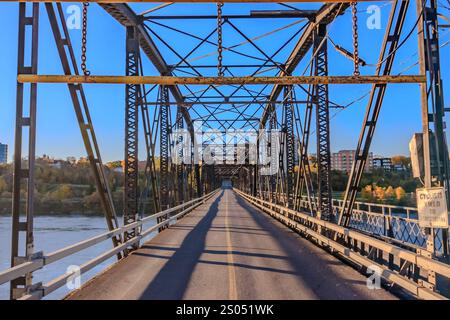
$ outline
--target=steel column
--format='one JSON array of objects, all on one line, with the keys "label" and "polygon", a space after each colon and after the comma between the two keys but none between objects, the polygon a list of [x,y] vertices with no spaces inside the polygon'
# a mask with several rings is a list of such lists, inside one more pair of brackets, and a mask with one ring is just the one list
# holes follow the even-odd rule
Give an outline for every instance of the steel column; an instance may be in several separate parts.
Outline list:
[{"label": "steel column", "polygon": [[[316,114],[317,155],[318,176],[317,181],[318,186],[317,190],[318,204],[317,215],[324,220],[332,220],[331,176],[330,139],[329,111],[328,88],[328,84],[319,84],[315,86]],[[315,76],[328,76],[328,70],[327,46],[326,29],[326,24],[320,24],[317,28],[314,41],[314,51],[315,57],[314,61],[315,65]]]},{"label": "steel column", "polygon": [[[437,1],[417,0],[417,12],[419,16],[418,36],[419,42],[419,63],[420,73],[427,76],[427,83],[420,86],[421,90],[422,119],[423,129],[423,145],[425,174],[424,181],[425,187],[440,186],[446,188],[447,198],[447,204],[450,206],[448,199],[450,199],[449,176],[448,167],[449,163],[448,158],[448,150],[445,138],[443,87],[441,76],[440,66],[438,20],[437,19]],[[434,253],[435,249],[434,243],[435,237],[433,230],[425,230],[428,235],[427,244],[428,251]],[[442,228],[442,234],[443,254],[449,256],[448,239],[448,230]],[[433,158],[431,150],[434,145],[434,156]]]},{"label": "steel column", "polygon": [[[125,144],[124,167],[124,213],[123,217],[125,225],[135,222],[138,216],[138,122],[139,100],[141,99],[140,86],[128,84],[125,87]],[[135,27],[126,27],[126,68],[125,72],[127,76],[135,76],[139,75],[139,35]],[[137,234],[137,229],[132,229],[124,234],[125,236],[124,241],[134,238]]]},{"label": "steel column", "polygon": [[284,112],[284,122],[285,120],[283,131],[284,131],[286,144],[285,148],[286,176],[285,174],[286,182],[286,194],[288,207],[292,208],[293,204],[293,200],[294,160],[295,147],[294,124],[294,114],[293,105],[291,101],[296,100],[293,98],[293,94],[294,86],[284,86],[284,102],[283,106]]},{"label": "steel column", "polygon": [[[184,146],[183,148],[184,140],[184,136],[181,134],[179,134],[178,139],[178,153],[179,161],[176,166],[177,176],[177,182],[174,187],[178,189],[177,192],[178,204],[184,203],[185,193],[185,189],[188,183],[186,174],[185,169],[186,165],[183,161],[184,157]],[[184,124],[182,111],[180,106],[177,107],[176,122],[176,128],[180,133],[184,128]]]},{"label": "steel column", "polygon": [[160,172],[160,180],[161,200],[162,210],[167,209],[170,205],[170,179],[169,175],[170,165],[169,152],[170,142],[169,138],[170,132],[170,127],[169,119],[170,107],[167,103],[169,100],[169,92],[167,86],[162,86],[160,90],[160,99],[161,103],[160,108]]},{"label": "steel column", "polygon": [[[33,259],[34,249],[33,222],[34,216],[34,172],[36,133],[37,84],[30,84],[26,90],[23,83],[17,83],[16,100],[16,114],[14,160],[12,214],[11,268],[15,266]],[[17,73],[37,74],[38,62],[38,36],[39,14],[39,4],[30,4],[20,3],[19,8],[18,57]],[[15,300],[32,289],[32,272],[10,282],[10,298]],[[25,220],[20,221],[21,205],[21,187],[23,181],[26,189],[25,206]],[[28,160],[22,160],[22,148],[25,143],[23,133],[28,128]],[[22,254],[20,249],[21,234],[24,234],[25,247]],[[31,29],[31,38],[26,37],[27,26]],[[26,64],[25,58],[31,56],[30,66]],[[27,16],[26,10],[31,6],[31,15]],[[28,99],[27,108],[24,104]]]}]

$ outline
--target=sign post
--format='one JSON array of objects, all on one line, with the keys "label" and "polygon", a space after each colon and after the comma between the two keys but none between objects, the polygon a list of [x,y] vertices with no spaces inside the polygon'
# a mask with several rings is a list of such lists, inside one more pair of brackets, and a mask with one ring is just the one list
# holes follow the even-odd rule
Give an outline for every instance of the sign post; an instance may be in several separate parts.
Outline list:
[{"label": "sign post", "polygon": [[[434,229],[439,228],[448,228],[448,211],[445,188],[441,187],[429,187],[418,189],[416,191],[418,212],[419,226],[424,229],[427,236],[427,252],[423,252],[425,257],[432,258],[435,250],[434,246],[435,234]],[[430,289],[436,287],[436,276],[434,272],[430,270],[428,273],[428,282],[423,282],[422,284]],[[445,253],[445,246],[444,248],[443,247]]]}]

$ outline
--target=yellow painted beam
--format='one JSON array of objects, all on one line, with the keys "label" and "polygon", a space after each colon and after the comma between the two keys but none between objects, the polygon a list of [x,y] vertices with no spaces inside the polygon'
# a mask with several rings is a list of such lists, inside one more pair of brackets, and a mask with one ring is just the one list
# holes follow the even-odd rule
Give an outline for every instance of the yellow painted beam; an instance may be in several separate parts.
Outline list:
[{"label": "yellow painted beam", "polygon": [[[80,2],[87,1],[93,3],[152,3],[216,3],[219,1],[209,0],[2,0],[5,2],[70,2]],[[330,3],[349,2],[374,2],[378,0],[343,0],[339,1],[327,0],[305,0],[301,1],[295,0],[284,0],[281,2],[290,3],[299,3],[303,2],[306,3],[311,2]],[[277,3],[281,1],[277,0],[222,0],[219,2],[226,3]]]},{"label": "yellow painted beam", "polygon": [[270,77],[186,77],[164,76],[109,76],[95,75],[91,76],[75,75],[38,75],[20,74],[17,78],[18,82],[25,83],[57,83],[80,84],[84,83],[113,84],[145,84],[168,85],[247,85],[270,84],[290,85],[301,84],[374,84],[397,83],[426,83],[426,77],[421,75],[381,76],[296,76]]}]

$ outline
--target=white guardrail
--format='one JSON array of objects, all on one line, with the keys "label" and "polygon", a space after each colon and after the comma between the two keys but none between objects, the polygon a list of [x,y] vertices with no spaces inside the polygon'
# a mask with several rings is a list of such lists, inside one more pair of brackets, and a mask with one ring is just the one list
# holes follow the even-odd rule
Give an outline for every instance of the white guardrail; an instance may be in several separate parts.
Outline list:
[{"label": "white guardrail", "polygon": [[[336,224],[315,218],[307,214],[293,210],[247,194],[237,189],[234,189],[241,197],[255,206],[296,231],[309,237],[321,246],[329,249],[343,258],[366,268],[378,267],[381,271],[381,276],[386,282],[397,285],[406,290],[415,296],[424,299],[448,299],[427,282],[426,274],[430,271],[443,278],[450,283],[450,265],[441,262],[422,255],[418,252],[413,252],[353,229],[345,228]],[[420,271],[410,273],[411,269]]]},{"label": "white guardrail", "polygon": [[[426,248],[427,236],[419,225],[417,208],[377,203],[368,203],[356,201],[353,211],[351,223],[350,227],[373,235],[378,237],[387,238],[401,246],[415,248]],[[431,229],[434,236],[434,246],[436,255],[444,255],[444,245],[443,229]],[[317,197],[312,198],[310,202],[305,195],[298,199],[298,210],[311,211],[317,211]],[[339,217],[343,204],[343,200],[337,199],[332,199],[332,208],[335,216]],[[265,200],[270,202],[271,197],[265,192],[261,192]],[[447,246],[450,247],[450,239],[447,239]],[[446,231],[450,234],[450,225]],[[281,203],[287,202],[283,197]]]},{"label": "white guardrail", "polygon": [[[43,268],[47,265],[57,261],[116,236],[136,228],[143,226],[143,224],[155,219],[175,213],[176,214],[157,224],[141,232],[136,236],[121,244],[105,252],[80,266],[80,273],[82,274],[88,271],[102,262],[132,246],[140,243],[140,241],[156,230],[185,215],[206,201],[218,192],[221,189],[216,189],[215,191],[203,196],[144,218],[138,221],[98,235],[88,239],[63,248],[48,254],[39,254],[29,261],[18,265],[0,272],[0,284],[8,282],[26,274]],[[30,299],[40,299],[66,284],[67,280],[74,274],[66,273],[42,285],[37,285],[32,291],[20,298],[25,300]]]}]

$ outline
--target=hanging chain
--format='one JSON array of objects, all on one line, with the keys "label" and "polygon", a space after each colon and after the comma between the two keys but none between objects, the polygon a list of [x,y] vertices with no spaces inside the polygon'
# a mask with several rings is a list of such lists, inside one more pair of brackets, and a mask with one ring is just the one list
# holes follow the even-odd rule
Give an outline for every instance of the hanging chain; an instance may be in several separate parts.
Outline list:
[{"label": "hanging chain", "polygon": [[84,2],[83,4],[82,19],[82,43],[81,52],[81,67],[82,71],[85,76],[89,76],[91,72],[87,70],[86,63],[86,53],[87,33],[87,14],[89,3],[90,2]]},{"label": "hanging chain", "polygon": [[222,58],[223,60],[222,54],[223,50],[222,43],[222,11],[223,3],[221,2],[217,2],[217,23],[218,43],[218,66],[217,64],[218,71],[218,75],[219,77],[223,77],[224,75],[222,63]]},{"label": "hanging chain", "polygon": [[353,55],[354,65],[354,76],[358,76],[360,75],[359,66],[359,61],[358,40],[358,27],[357,6],[357,2],[353,2],[351,3],[352,9],[352,19],[353,39],[353,47],[354,51]]}]

